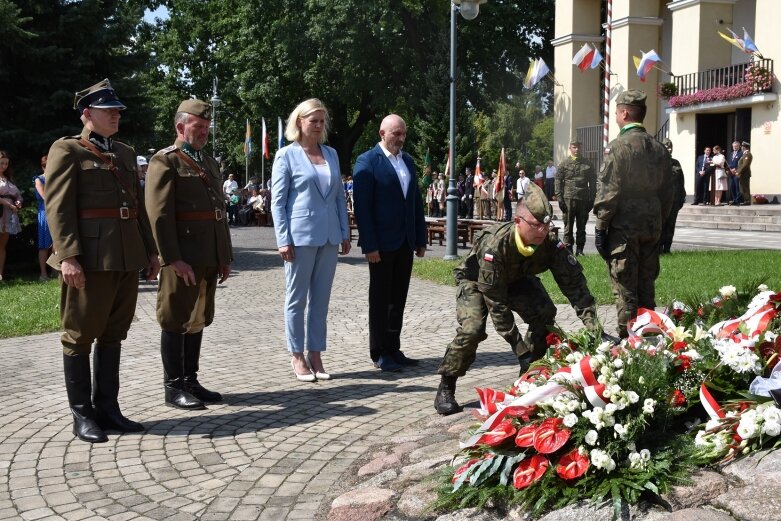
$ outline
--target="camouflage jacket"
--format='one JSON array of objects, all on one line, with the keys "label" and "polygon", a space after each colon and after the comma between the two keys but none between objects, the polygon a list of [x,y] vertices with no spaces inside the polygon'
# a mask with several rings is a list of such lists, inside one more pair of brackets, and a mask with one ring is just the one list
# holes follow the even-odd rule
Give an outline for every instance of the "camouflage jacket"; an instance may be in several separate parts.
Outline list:
[{"label": "camouflage jacket", "polygon": [[591,327],[596,324],[596,303],[590,292],[581,266],[562,242],[550,235],[535,251],[531,256],[525,257],[519,252],[515,244],[514,223],[508,222],[487,227],[476,239],[469,253],[459,266],[453,270],[457,282],[474,281],[489,304],[497,330],[506,328],[508,332],[514,323],[514,317],[508,306],[509,297],[517,288],[523,279],[550,270],[559,287],[585,325]]},{"label": "camouflage jacket", "polygon": [[555,193],[559,201],[562,200],[572,199],[586,201],[593,203],[596,193],[596,172],[590,163],[585,159],[581,157],[577,158],[570,156],[558,166],[555,181]]},{"label": "camouflage jacket", "polygon": [[597,193],[594,205],[597,230],[619,230],[624,237],[659,237],[672,207],[674,194],[671,159],[670,154],[662,144],[646,132],[640,124],[623,129],[617,138],[609,143],[604,162],[597,177]]}]

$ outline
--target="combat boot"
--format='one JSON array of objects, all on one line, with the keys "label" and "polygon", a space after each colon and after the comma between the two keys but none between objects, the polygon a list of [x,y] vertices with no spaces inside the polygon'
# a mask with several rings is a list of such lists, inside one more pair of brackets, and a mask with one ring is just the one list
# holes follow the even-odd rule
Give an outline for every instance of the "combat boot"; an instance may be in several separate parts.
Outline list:
[{"label": "combat boot", "polygon": [[65,380],[68,399],[74,422],[73,429],[73,434],[83,441],[94,443],[108,442],[108,437],[96,422],[91,399],[91,379],[89,355],[82,355],[70,356],[63,354]]},{"label": "combat boot", "polygon": [[583,246],[578,246],[576,250],[576,256],[583,256],[584,254],[583,250]]},{"label": "combat boot", "polygon": [[93,356],[94,374],[92,399],[95,413],[95,420],[102,429],[111,429],[123,432],[140,432],[145,429],[142,424],[128,419],[121,413],[118,402],[118,394],[120,385],[119,372],[121,349],[119,344],[109,346],[97,344]]},{"label": "combat boot", "polygon": [[161,336],[161,355],[164,371],[165,404],[173,407],[190,410],[198,410],[206,408],[203,402],[185,390],[184,385],[184,359],[184,334],[162,331]]},{"label": "combat boot", "polygon": [[455,376],[447,376],[443,375],[440,382],[434,404],[435,406],[435,410],[441,415],[449,415],[461,412],[463,408],[456,401],[454,393],[455,394],[457,377]]},{"label": "combat boot", "polygon": [[184,390],[203,402],[218,402],[222,400],[221,394],[204,388],[197,380],[197,373],[199,369],[199,360],[203,333],[202,331],[197,333],[184,335],[184,357],[183,361],[184,371]]}]

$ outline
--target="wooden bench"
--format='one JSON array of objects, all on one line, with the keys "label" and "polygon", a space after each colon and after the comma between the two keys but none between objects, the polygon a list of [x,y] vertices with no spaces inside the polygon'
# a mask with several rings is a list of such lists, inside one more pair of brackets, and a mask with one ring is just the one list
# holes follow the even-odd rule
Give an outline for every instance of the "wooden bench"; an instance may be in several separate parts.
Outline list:
[{"label": "wooden bench", "polygon": [[[432,222],[427,222],[427,228],[428,244],[432,245],[434,240],[438,240],[440,247],[446,239],[446,221],[437,220]],[[469,231],[467,223],[459,221],[457,225],[457,242],[461,243],[462,247],[466,248],[469,237]]]}]

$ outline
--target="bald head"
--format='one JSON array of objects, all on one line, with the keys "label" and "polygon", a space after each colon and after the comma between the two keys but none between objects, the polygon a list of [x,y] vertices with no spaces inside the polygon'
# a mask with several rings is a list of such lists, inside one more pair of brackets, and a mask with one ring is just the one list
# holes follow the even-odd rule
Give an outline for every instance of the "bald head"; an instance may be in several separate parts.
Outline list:
[{"label": "bald head", "polygon": [[404,144],[406,137],[406,125],[403,119],[399,116],[391,113],[382,120],[379,133],[383,146],[394,155],[397,155],[401,150]]}]

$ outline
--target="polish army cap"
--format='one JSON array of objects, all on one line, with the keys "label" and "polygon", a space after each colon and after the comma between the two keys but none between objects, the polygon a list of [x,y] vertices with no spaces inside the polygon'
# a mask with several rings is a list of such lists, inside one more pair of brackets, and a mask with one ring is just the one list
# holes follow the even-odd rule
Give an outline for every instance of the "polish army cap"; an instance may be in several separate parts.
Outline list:
[{"label": "polish army cap", "polygon": [[522,201],[530,212],[540,223],[545,224],[549,223],[552,219],[553,215],[553,210],[546,196],[541,188],[533,183],[529,183]]},{"label": "polish army cap", "polygon": [[743,141],[741,145],[743,147],[748,148],[750,149],[751,147],[750,143],[745,141]]},{"label": "polish army cap", "polygon": [[211,120],[211,105],[203,101],[196,99],[189,99],[181,102],[177,110],[177,113],[187,113],[195,115],[208,120]]},{"label": "polish army cap", "polygon": [[126,107],[118,98],[108,79],[105,79],[100,82],[90,87],[75,93],[74,102],[74,109],[80,112],[87,108],[93,108],[106,109],[115,108],[123,111]]},{"label": "polish army cap", "polygon": [[616,99],[616,105],[628,105],[641,107],[645,107],[646,103],[647,95],[643,91],[632,89],[623,92],[618,95]]}]

